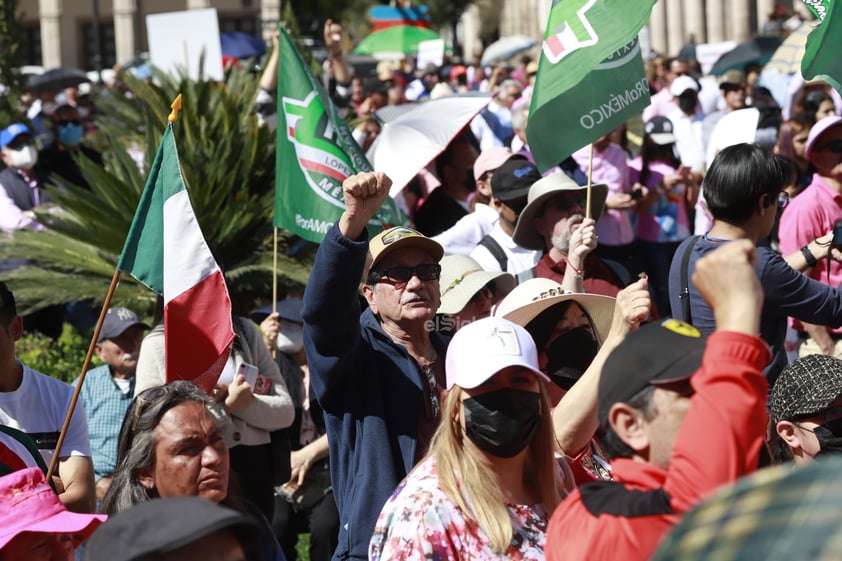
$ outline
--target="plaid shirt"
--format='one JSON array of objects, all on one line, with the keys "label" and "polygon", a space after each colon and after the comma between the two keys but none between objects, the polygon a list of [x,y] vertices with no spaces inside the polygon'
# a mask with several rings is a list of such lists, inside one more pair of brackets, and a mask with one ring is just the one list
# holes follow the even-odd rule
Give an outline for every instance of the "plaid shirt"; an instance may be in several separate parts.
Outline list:
[{"label": "plaid shirt", "polygon": [[114,380],[107,364],[88,371],[80,395],[87,416],[89,436],[96,480],[111,475],[116,467],[117,448],[120,428],[125,414],[133,398],[135,381],[134,377],[130,379],[129,391],[124,394]]}]

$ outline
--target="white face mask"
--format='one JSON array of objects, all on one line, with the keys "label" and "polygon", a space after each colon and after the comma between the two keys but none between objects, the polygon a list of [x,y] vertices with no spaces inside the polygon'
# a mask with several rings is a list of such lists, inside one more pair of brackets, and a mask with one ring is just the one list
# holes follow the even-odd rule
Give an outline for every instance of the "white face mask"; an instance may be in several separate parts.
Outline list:
[{"label": "white face mask", "polygon": [[34,146],[30,145],[26,145],[17,150],[6,149],[10,166],[17,169],[29,170],[36,164],[38,157],[38,153]]},{"label": "white face mask", "polygon": [[278,351],[287,354],[295,354],[303,348],[303,325],[280,319],[280,332],[277,337],[276,346]]}]

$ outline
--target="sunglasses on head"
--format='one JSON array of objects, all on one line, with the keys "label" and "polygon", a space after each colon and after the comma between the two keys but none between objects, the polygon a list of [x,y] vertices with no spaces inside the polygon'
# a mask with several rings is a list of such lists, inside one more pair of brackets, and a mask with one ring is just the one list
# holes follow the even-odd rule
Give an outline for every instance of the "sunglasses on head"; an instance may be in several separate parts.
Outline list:
[{"label": "sunglasses on head", "polygon": [[180,380],[163,385],[151,387],[141,392],[135,397],[130,427],[133,435],[135,431],[137,422],[145,410],[152,404],[158,401],[168,394],[178,391],[197,389],[198,387],[193,382],[185,380]]},{"label": "sunglasses on head", "polygon": [[393,267],[379,271],[373,271],[370,276],[370,284],[381,282],[396,285],[402,285],[408,283],[413,276],[417,276],[422,281],[431,281],[440,279],[441,265],[437,264],[423,264],[412,267],[401,266]]}]

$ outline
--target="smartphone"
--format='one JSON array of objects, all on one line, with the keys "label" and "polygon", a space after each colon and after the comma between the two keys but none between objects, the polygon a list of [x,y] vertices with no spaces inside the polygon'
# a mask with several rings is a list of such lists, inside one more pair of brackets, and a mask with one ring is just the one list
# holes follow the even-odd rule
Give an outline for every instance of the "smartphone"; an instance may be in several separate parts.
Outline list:
[{"label": "smartphone", "polygon": [[258,371],[257,367],[251,364],[247,363],[241,363],[238,368],[237,374],[242,374],[251,388],[254,388],[257,378]]},{"label": "smartphone", "polygon": [[831,244],[835,247],[842,248],[842,220],[835,222],[833,229],[833,236]]},{"label": "smartphone", "polygon": [[643,191],[639,189],[635,190],[632,190],[630,194],[632,199],[634,200],[639,199],[643,197]]}]

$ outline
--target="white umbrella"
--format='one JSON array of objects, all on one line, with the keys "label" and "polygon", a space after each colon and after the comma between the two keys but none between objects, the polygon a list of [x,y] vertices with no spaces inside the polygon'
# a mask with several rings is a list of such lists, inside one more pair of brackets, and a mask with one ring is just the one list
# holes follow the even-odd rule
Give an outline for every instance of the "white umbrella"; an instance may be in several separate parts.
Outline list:
[{"label": "white umbrella", "polygon": [[481,65],[485,66],[498,61],[508,59],[522,52],[533,48],[538,42],[533,38],[523,35],[514,35],[502,38],[492,43],[485,48],[481,60]]},{"label": "white umbrella", "polygon": [[384,172],[393,182],[390,193],[393,197],[398,193],[431,161],[443,151],[447,146],[490,101],[490,94],[471,93],[448,96],[417,104],[410,110],[383,125],[383,129],[370,149],[367,155],[375,170]]}]

